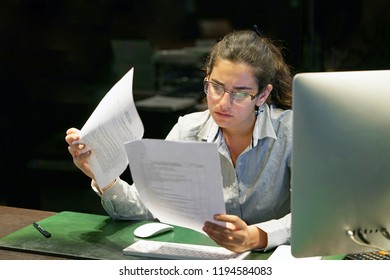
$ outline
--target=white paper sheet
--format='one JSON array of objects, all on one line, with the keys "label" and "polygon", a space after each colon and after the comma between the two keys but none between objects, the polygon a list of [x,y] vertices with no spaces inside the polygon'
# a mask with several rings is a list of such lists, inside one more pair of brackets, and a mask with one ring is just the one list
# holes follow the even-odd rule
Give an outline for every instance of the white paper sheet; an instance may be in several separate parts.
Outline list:
[{"label": "white paper sheet", "polygon": [[216,143],[194,142],[179,142],[149,139],[144,139],[126,143],[125,147],[133,180],[143,202],[154,215],[162,222],[186,227],[204,233],[202,229],[205,221],[214,221],[213,216],[217,214],[224,214],[226,210],[224,201],[219,156]]},{"label": "white paper sheet", "polygon": [[292,255],[291,250],[291,245],[279,245],[268,259],[269,260],[280,260],[297,261],[304,260],[302,261],[313,260],[319,260],[322,258],[319,256],[313,257],[297,258]]},{"label": "white paper sheet", "polygon": [[132,90],[134,69],[131,69],[125,76],[114,85],[101,101],[98,105],[81,130],[81,138],[79,142],[87,145],[87,147],[93,151],[89,163],[96,178],[96,182],[100,187],[104,187],[117,177],[121,175],[126,168],[128,163],[124,146],[124,142],[142,138],[144,132],[144,128],[134,103]]}]

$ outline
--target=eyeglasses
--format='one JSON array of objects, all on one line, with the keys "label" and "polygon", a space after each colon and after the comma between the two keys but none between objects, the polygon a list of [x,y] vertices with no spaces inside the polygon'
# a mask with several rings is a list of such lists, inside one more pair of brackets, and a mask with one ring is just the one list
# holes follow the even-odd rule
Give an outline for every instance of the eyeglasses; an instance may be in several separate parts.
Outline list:
[{"label": "eyeglasses", "polygon": [[242,102],[249,97],[251,101],[256,98],[259,94],[261,92],[259,92],[254,95],[252,95],[246,92],[240,92],[230,91],[226,90],[223,86],[217,83],[206,80],[204,80],[204,93],[214,98],[222,98],[222,97],[225,93],[229,93],[231,97],[232,101],[238,102]]}]

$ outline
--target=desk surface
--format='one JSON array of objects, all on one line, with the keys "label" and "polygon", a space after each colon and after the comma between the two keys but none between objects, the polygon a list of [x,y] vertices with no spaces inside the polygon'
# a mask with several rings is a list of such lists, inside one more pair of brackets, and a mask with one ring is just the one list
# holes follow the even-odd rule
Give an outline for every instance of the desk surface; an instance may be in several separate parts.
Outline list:
[{"label": "desk surface", "polygon": [[[137,240],[133,233],[134,229],[145,222],[141,221],[116,221],[107,216],[72,212],[63,212],[57,213],[0,206],[0,259],[123,259],[140,259],[135,257],[122,255],[122,250]],[[154,240],[210,245],[214,244],[208,237],[200,233],[185,228],[175,227],[174,231],[150,238]],[[52,234],[52,238],[45,238],[32,226],[32,222],[37,222]],[[253,253],[247,258],[252,259],[267,259],[271,253]]]},{"label": "desk surface", "polygon": [[[32,224],[33,222],[41,220],[56,214],[53,212],[17,208],[4,206],[0,206],[0,238],[6,237],[5,236]],[[58,257],[39,254],[33,253],[29,253],[21,251],[12,251],[5,249],[0,248],[0,260],[13,260],[28,259],[32,260],[61,259],[65,259],[62,257]]]}]

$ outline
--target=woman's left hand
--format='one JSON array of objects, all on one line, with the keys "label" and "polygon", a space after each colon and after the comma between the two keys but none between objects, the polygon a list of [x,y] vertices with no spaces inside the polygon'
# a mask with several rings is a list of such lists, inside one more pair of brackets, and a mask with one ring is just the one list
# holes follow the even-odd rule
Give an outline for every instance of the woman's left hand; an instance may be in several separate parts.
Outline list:
[{"label": "woman's left hand", "polygon": [[226,222],[228,227],[224,227],[215,223],[207,221],[202,229],[209,235],[209,237],[213,240],[218,244],[234,252],[239,253],[255,249],[260,249],[266,247],[267,241],[267,234],[256,226],[249,226],[241,219],[238,216],[221,214],[222,215],[215,215],[214,218],[217,221]]}]

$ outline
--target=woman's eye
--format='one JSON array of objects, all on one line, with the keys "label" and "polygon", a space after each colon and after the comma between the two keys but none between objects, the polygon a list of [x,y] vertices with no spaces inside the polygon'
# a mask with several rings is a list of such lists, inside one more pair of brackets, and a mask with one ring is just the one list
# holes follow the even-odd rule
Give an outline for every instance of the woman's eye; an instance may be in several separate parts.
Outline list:
[{"label": "woman's eye", "polygon": [[221,87],[221,86],[214,84],[212,84],[212,86],[215,92],[216,91],[218,93],[222,92],[223,90]]},{"label": "woman's eye", "polygon": [[249,95],[245,92],[236,92],[235,94],[235,98],[238,99],[244,99]]}]

